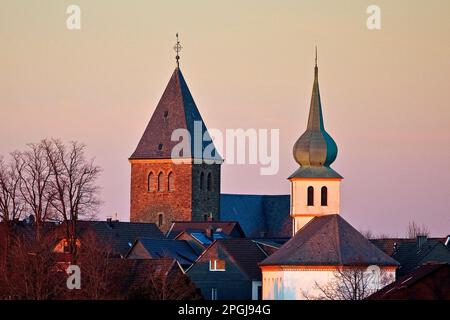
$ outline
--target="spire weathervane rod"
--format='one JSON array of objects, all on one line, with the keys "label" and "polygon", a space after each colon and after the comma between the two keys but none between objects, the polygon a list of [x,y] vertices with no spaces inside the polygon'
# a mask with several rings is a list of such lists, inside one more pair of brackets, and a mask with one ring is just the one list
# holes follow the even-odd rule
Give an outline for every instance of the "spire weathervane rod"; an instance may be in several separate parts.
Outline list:
[{"label": "spire weathervane rod", "polygon": [[175,53],[176,51],[176,55],[175,59],[176,57],[177,68],[179,68],[179,62],[180,58],[179,53],[181,51],[182,47],[180,43],[178,33],[176,33],[176,37],[177,41],[175,46],[174,47]]},{"label": "spire weathervane rod", "polygon": [[317,67],[317,44],[315,47],[315,67]]}]

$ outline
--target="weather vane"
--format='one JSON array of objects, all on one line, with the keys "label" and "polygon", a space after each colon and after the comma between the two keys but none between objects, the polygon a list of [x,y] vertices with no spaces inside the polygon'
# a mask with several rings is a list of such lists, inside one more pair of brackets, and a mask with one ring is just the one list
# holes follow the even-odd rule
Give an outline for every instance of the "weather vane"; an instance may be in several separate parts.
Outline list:
[{"label": "weather vane", "polygon": [[174,49],[176,53],[176,60],[177,66],[179,69],[179,58],[180,60],[179,52],[181,51],[182,47],[179,40],[178,33],[176,33],[176,35],[177,41],[175,47],[174,45]]}]

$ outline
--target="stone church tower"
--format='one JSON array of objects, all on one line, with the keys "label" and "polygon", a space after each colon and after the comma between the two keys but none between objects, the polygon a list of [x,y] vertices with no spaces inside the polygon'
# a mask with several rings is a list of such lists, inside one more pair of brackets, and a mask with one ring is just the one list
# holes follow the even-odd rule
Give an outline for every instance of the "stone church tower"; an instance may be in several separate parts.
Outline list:
[{"label": "stone church tower", "polygon": [[[129,159],[131,166],[131,199],[130,222],[151,222],[156,224],[162,231],[166,231],[170,228],[172,221],[192,221],[219,220],[219,215],[221,168],[222,160],[211,141],[203,141],[204,136],[209,137],[206,127],[189,90],[179,66],[178,61],[179,57],[177,51],[177,65],[136,149]],[[184,139],[177,136],[176,141],[172,141],[172,133],[178,129],[182,129],[190,134],[190,139],[187,143],[189,150],[184,150],[173,156],[171,150]],[[208,164],[201,160],[215,160],[214,164]]]},{"label": "stone church tower", "polygon": [[291,216],[294,220],[293,227],[293,235],[313,218],[319,216],[330,214],[338,214],[340,211],[340,184],[343,177],[333,170],[330,166],[337,157],[337,145],[329,134],[325,131],[322,110],[319,87],[318,78],[317,56],[316,55],[315,73],[308,121],[306,130],[297,141],[294,146],[293,151],[294,158],[301,167],[288,178],[291,182]]}]

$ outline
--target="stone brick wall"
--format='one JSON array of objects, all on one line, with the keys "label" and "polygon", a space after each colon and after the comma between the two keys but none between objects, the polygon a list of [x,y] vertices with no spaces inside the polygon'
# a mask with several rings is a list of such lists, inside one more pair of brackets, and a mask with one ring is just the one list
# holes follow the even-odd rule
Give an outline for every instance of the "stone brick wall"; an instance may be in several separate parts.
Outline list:
[{"label": "stone brick wall", "polygon": [[[148,222],[155,223],[163,232],[167,232],[171,225],[172,221],[204,221],[206,216],[212,213],[213,220],[220,221],[220,191],[221,167],[218,163],[213,165],[201,164],[175,164],[170,160],[131,160],[130,222]],[[168,174],[173,172],[174,190],[168,191]],[[211,189],[207,188],[207,175],[211,173]],[[162,176],[160,187],[161,191],[158,190],[158,177],[161,172]],[[151,171],[152,175],[150,191],[148,187],[148,179]],[[203,188],[200,190],[200,178],[203,171]],[[163,224],[159,225],[159,214],[163,216]]]},{"label": "stone brick wall", "polygon": [[[131,160],[131,179],[130,210],[130,222],[151,222],[158,225],[159,220],[158,215],[163,214],[163,224],[159,227],[164,232],[168,231],[172,221],[190,221],[192,217],[192,164],[175,164],[170,160],[158,160]],[[168,191],[168,175],[172,171],[174,175],[174,191]],[[148,191],[148,176],[151,171],[153,175],[152,191]],[[159,173],[163,173],[162,180],[161,191],[157,191],[157,182]]]},{"label": "stone brick wall", "polygon": [[[192,180],[192,221],[205,221],[205,215],[212,214],[213,220],[220,221],[220,209],[221,165],[217,164],[194,164],[192,172],[193,179]],[[207,177],[210,172],[212,179],[211,191],[207,191]],[[202,171],[204,180],[203,185],[203,189],[200,189],[200,180]]]}]

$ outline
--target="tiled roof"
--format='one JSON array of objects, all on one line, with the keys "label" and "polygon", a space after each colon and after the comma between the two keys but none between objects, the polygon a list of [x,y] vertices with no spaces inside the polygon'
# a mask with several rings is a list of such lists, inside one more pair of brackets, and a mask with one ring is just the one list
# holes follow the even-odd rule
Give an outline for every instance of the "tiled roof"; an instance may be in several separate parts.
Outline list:
[{"label": "tiled roof", "polygon": [[[202,138],[207,131],[206,126],[199,112],[192,96],[182,74],[180,69],[176,68],[150,120],[136,149],[129,159],[145,159],[172,158],[171,152],[174,146],[181,141],[171,141],[172,133],[177,129],[186,129],[190,133],[191,143],[191,154],[176,155],[177,157],[202,158],[204,150],[212,141],[202,141],[202,147],[197,150],[194,147],[194,135],[195,127],[194,123],[198,121],[200,125],[199,135],[200,133]],[[204,157],[207,158],[220,158],[220,155],[215,150],[211,153],[213,157]]]},{"label": "tiled roof", "polygon": [[296,235],[287,242],[277,251],[262,262],[261,265],[381,265],[398,266],[397,262],[372,244],[354,228],[339,215],[333,214],[314,218],[295,234]]},{"label": "tiled roof", "polygon": [[223,247],[249,279],[254,280],[261,279],[261,272],[259,268],[258,263],[264,260],[267,256],[263,250],[253,241],[249,239],[238,238],[234,239],[221,239],[216,241],[215,245]]},{"label": "tiled roof", "polygon": [[105,243],[113,246],[113,250],[123,256],[127,253],[131,246],[137,238],[143,237],[157,239],[163,239],[164,237],[161,231],[157,228],[155,224],[151,223],[119,222],[121,221],[77,221],[78,229],[78,234],[82,237],[84,232],[92,230],[99,239]]},{"label": "tiled roof", "polygon": [[238,221],[245,233],[246,237],[261,237],[263,232],[267,238],[279,238],[290,237],[292,232],[292,220],[290,216],[290,195],[257,195],[235,194],[221,194],[220,203],[220,216],[222,220],[227,220]]},{"label": "tiled roof", "polygon": [[181,233],[185,231],[190,233],[195,232],[205,233],[208,228],[212,227],[216,233],[222,233],[228,236],[232,236],[236,237],[240,235],[241,237],[245,236],[238,222],[234,221],[206,221],[194,222],[196,221],[188,222],[179,221],[181,222],[174,221],[166,236],[167,238],[172,239],[176,237]]},{"label": "tiled roof", "polygon": [[183,266],[189,266],[196,260],[198,256],[188,242],[183,240],[156,239],[138,238],[135,243],[141,243],[147,251],[151,259],[152,258],[170,258],[175,259]]}]

